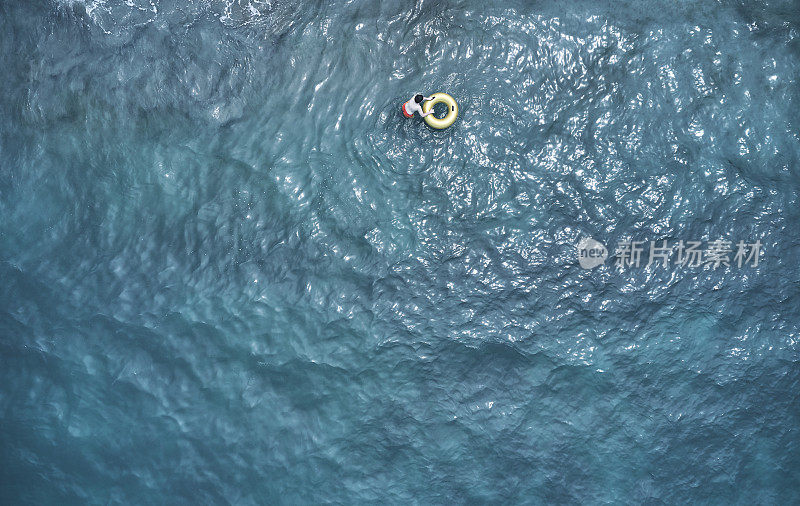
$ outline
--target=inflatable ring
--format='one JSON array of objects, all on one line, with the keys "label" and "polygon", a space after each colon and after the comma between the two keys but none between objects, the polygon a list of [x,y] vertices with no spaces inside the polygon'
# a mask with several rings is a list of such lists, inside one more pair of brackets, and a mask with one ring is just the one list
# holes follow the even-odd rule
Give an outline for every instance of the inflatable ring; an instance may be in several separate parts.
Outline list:
[{"label": "inflatable ring", "polygon": [[458,106],[455,100],[449,95],[445,93],[437,93],[432,96],[432,100],[428,101],[423,104],[423,112],[426,113],[430,112],[437,103],[445,103],[448,107],[448,113],[442,118],[438,118],[433,114],[424,117],[424,120],[430,127],[438,129],[443,129],[452,125],[458,116]]}]

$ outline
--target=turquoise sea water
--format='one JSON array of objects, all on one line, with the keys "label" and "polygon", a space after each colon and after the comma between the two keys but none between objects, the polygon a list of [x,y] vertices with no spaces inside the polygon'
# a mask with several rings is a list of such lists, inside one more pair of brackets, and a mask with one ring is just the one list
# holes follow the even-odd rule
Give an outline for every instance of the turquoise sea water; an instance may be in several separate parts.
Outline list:
[{"label": "turquoise sea water", "polygon": [[[4,504],[510,504],[800,504],[800,9],[796,1],[512,1],[1,0],[0,16],[0,500]],[[613,255],[619,241],[715,241],[763,243],[758,265],[684,266],[614,268]],[[400,115],[400,104],[416,93],[448,92],[460,102],[460,116],[454,127],[438,132]],[[581,269],[575,245],[588,236],[608,246],[605,266]]]}]

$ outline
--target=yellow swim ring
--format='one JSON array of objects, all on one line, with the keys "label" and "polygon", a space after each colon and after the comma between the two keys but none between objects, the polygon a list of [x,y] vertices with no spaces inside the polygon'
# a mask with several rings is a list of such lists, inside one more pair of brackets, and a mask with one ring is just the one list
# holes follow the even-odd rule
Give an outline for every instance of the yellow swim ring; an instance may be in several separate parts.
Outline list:
[{"label": "yellow swim ring", "polygon": [[445,93],[437,93],[432,96],[432,100],[426,101],[423,105],[423,112],[426,113],[430,112],[437,103],[445,103],[448,107],[448,113],[442,118],[437,118],[434,113],[424,117],[424,120],[430,127],[438,129],[443,129],[452,125],[458,116],[458,106],[455,100],[449,95]]}]

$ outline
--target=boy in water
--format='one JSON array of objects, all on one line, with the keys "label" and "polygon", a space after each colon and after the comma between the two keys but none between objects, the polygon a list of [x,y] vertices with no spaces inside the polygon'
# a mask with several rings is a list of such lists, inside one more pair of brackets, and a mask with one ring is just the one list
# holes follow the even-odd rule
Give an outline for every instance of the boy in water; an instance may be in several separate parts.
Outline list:
[{"label": "boy in water", "polygon": [[432,97],[425,97],[421,94],[416,94],[414,97],[402,105],[402,109],[403,113],[406,118],[411,118],[415,112],[420,114],[421,117],[424,117],[428,115],[433,113],[433,110],[427,113],[424,113],[422,107],[422,102],[428,100],[432,100]]}]

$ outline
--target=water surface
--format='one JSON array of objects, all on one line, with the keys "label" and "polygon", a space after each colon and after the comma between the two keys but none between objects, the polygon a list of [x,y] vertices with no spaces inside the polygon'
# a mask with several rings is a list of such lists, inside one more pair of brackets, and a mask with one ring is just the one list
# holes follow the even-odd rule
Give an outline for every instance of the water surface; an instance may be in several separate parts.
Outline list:
[{"label": "water surface", "polygon": [[[800,226],[800,12],[795,1],[595,1],[535,2],[429,1],[7,0],[0,3],[0,283],[0,501],[11,504],[232,504],[365,503],[786,504],[800,502]],[[614,251],[619,240],[762,242],[759,266],[637,268],[583,270],[578,264],[575,244],[590,236]],[[455,126],[439,132],[401,116],[399,106],[415,93],[449,92],[460,104]]]}]

